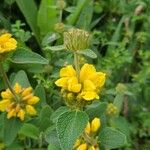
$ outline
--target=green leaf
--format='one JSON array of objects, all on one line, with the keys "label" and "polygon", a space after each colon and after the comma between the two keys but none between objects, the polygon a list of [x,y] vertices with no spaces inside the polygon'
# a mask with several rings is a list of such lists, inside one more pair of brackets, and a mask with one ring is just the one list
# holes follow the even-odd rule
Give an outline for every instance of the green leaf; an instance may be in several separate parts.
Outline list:
[{"label": "green leaf", "polygon": [[88,122],[88,117],[86,113],[81,111],[68,111],[70,112],[66,112],[59,116],[58,120],[56,124],[56,127],[60,143],[62,150],[71,150],[76,140],[82,133]]},{"label": "green leaf", "polygon": [[58,33],[50,32],[51,33],[47,33],[45,37],[44,37],[42,41],[42,45],[43,47],[46,46],[51,43],[60,38],[60,35]]},{"label": "green leaf", "polygon": [[86,5],[89,1],[90,0],[78,0],[78,1],[77,5],[75,9],[67,19],[68,24],[73,25],[76,23],[80,15],[82,10]]},{"label": "green leaf", "polygon": [[48,64],[48,60],[44,58],[38,54],[27,49],[23,48],[18,48],[13,54],[12,58],[11,56],[11,60],[13,63],[24,64]]},{"label": "green leaf", "polygon": [[114,100],[113,104],[117,107],[118,111],[119,114],[120,112],[121,111],[124,99],[124,94],[120,93],[118,94],[117,94]]},{"label": "green leaf", "polygon": [[13,85],[15,85],[15,83],[19,83],[22,87],[30,87],[31,86],[28,79],[27,74],[26,75],[25,71],[21,70],[19,71],[18,71],[14,77],[12,84]]},{"label": "green leaf", "polygon": [[60,10],[56,9],[56,0],[42,0],[39,8],[38,15],[38,26],[40,29],[41,34],[42,36],[49,32],[54,30],[54,25],[59,21],[58,17],[58,15],[59,17],[58,12]]},{"label": "green leaf", "polygon": [[126,144],[126,136],[124,134],[117,130],[109,127],[107,127],[102,130],[101,131],[99,135],[100,145],[106,149],[114,149],[119,148]]},{"label": "green leaf", "polygon": [[58,139],[56,130],[55,126],[51,126],[53,127],[48,128],[45,133],[45,138],[46,142],[50,143],[49,144],[48,148],[51,150],[60,150],[59,140]]},{"label": "green leaf", "polygon": [[23,14],[26,20],[34,34],[38,42],[40,43],[40,40],[39,33],[37,25],[37,7],[35,2],[33,1],[35,0],[16,0],[16,2],[19,8]]},{"label": "green leaf", "polygon": [[47,50],[56,51],[60,51],[65,49],[65,46],[64,45],[60,45],[58,46],[48,46],[44,49]]},{"label": "green leaf", "polygon": [[94,52],[90,49],[85,49],[87,50],[83,50],[76,52],[79,54],[81,54],[91,58],[97,58],[97,56],[95,52]]},{"label": "green leaf", "polygon": [[16,118],[9,119],[5,118],[4,127],[4,142],[6,145],[10,145],[15,139],[17,135],[17,134],[20,129],[22,125],[22,124],[20,120]]},{"label": "green leaf", "polygon": [[34,139],[38,139],[40,133],[38,128],[32,124],[26,123],[25,123],[22,127],[19,132],[19,134],[22,134],[26,136]]},{"label": "green leaf", "polygon": [[95,102],[90,105],[88,106],[87,107],[86,111],[90,118],[92,118],[96,117],[101,118],[101,117],[105,112],[107,107],[107,103],[105,102]]},{"label": "green leaf", "polygon": [[55,124],[56,122],[57,121],[59,116],[64,113],[68,111],[68,107],[64,106],[61,107],[59,107],[54,113],[53,111],[53,115],[52,113],[50,120],[51,119]]},{"label": "green leaf", "polygon": [[49,105],[45,105],[42,109],[39,116],[39,122],[38,126],[40,127],[40,130],[44,131],[49,127],[52,125],[52,121],[50,119],[51,115],[53,111],[53,110]]},{"label": "green leaf", "polygon": [[91,21],[92,20],[93,12],[93,1],[92,1],[88,3],[87,3],[84,7],[80,14],[80,15],[76,24],[77,27],[82,29],[89,30]]},{"label": "green leaf", "polygon": [[35,89],[34,94],[40,98],[39,105],[40,103],[42,107],[43,106],[46,104],[46,93],[44,88],[42,84],[41,84],[37,85],[37,87]]}]

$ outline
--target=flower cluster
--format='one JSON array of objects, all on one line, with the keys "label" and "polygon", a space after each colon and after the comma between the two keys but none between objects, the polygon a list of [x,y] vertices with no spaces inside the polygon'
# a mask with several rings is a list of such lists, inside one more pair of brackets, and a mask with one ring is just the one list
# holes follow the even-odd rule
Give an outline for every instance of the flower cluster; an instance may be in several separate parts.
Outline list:
[{"label": "flower cluster", "polygon": [[13,38],[11,37],[12,35],[8,33],[6,33],[0,36],[0,54],[5,53],[7,53],[15,49],[16,49],[17,45],[17,41]]},{"label": "flower cluster", "polygon": [[[26,88],[22,88],[18,83],[16,83],[13,89],[15,93],[16,97],[14,97],[14,96],[9,89],[6,90],[1,93],[2,100],[0,102],[0,111],[4,112],[5,110],[7,113],[7,118],[9,119],[13,117],[18,117],[22,121],[24,120],[25,116],[26,113],[32,116],[36,115],[37,112],[33,106],[34,105],[39,101],[39,99],[38,97],[33,95],[32,88],[30,87]],[[17,96],[17,100],[16,98]]]},{"label": "flower cluster", "polygon": [[112,103],[109,103],[107,107],[106,111],[108,115],[116,115],[118,111],[117,107]]},{"label": "flower cluster", "polygon": [[99,99],[99,95],[98,94],[105,82],[105,73],[101,72],[96,72],[96,70],[94,66],[89,64],[84,64],[79,73],[79,74],[76,72],[72,65],[67,66],[61,69],[60,72],[60,77],[62,77],[55,82],[55,83],[57,86],[62,88],[62,91],[67,93],[67,98],[73,99],[81,101],[81,100],[90,101],[95,99]]},{"label": "flower cluster", "polygon": [[64,45],[66,48],[66,49],[75,51],[80,50],[84,50],[88,48],[89,47],[90,39],[90,34],[87,32],[83,30],[79,29],[70,29],[70,30],[64,33]]},{"label": "flower cluster", "polygon": [[94,118],[91,122],[90,124],[89,121],[85,129],[83,136],[82,136],[78,139],[76,141],[73,148],[76,150],[100,150],[98,144],[96,134],[99,129],[101,125],[100,119],[98,118]]},{"label": "flower cluster", "polygon": [[96,72],[96,70],[94,66],[89,64],[84,64],[80,71],[79,76],[73,67],[72,65],[67,66],[61,69],[60,72],[60,77],[62,77],[55,82],[55,83],[57,86],[62,88],[62,91],[67,93],[67,98],[70,99],[82,100],[89,101],[96,99],[99,99],[99,95],[98,94],[105,82],[105,73],[101,72]]}]

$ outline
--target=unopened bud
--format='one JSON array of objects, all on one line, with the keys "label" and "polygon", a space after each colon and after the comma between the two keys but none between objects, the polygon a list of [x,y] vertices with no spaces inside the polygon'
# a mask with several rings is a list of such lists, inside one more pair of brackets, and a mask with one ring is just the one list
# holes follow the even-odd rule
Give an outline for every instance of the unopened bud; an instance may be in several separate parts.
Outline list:
[{"label": "unopened bud", "polygon": [[87,32],[83,30],[79,29],[70,29],[69,31],[64,33],[64,44],[66,48],[66,49],[75,51],[80,50],[84,50],[88,48],[90,43],[90,34]]},{"label": "unopened bud", "polygon": [[91,132],[97,132],[99,129],[101,125],[100,119],[98,118],[94,118],[91,123]]}]

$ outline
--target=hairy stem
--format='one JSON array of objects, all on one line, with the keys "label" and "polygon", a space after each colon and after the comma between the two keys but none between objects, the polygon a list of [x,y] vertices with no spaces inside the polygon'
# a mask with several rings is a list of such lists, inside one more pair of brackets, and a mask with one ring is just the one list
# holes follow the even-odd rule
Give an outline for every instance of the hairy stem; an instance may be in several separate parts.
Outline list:
[{"label": "hairy stem", "polygon": [[74,54],[74,61],[75,69],[77,73],[78,78],[79,78],[80,70],[79,61],[79,57],[77,53],[75,51]]},{"label": "hairy stem", "polygon": [[11,86],[11,85],[5,72],[3,66],[1,62],[0,65],[0,71],[1,73],[6,86],[7,86],[13,95],[16,101],[18,101],[19,100],[12,87]]}]

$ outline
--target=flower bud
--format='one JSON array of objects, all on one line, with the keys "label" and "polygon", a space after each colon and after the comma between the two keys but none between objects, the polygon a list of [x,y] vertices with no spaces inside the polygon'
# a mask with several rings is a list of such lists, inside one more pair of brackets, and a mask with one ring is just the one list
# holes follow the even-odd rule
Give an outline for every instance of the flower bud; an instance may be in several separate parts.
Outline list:
[{"label": "flower bud", "polygon": [[63,0],[58,0],[57,3],[57,5],[58,9],[63,10],[66,6],[66,2]]},{"label": "flower bud", "polygon": [[62,33],[64,30],[64,24],[62,23],[56,23],[54,27],[55,31],[59,33]]},{"label": "flower bud", "polygon": [[87,127],[86,125],[85,132],[88,134],[90,134],[90,123],[88,121]]},{"label": "flower bud", "polygon": [[99,118],[94,118],[91,123],[91,132],[93,132],[93,133],[98,131],[98,130],[100,127],[101,123]]},{"label": "flower bud", "polygon": [[126,86],[124,84],[120,83],[118,83],[116,89],[116,90],[118,93],[122,93],[126,91]]},{"label": "flower bud", "polygon": [[106,111],[108,115],[116,115],[118,111],[117,107],[113,104],[111,103],[109,103],[107,107],[107,110]]},{"label": "flower bud", "polygon": [[90,43],[90,37],[89,33],[83,30],[79,29],[70,29],[69,31],[64,33],[64,44],[66,48],[66,49],[75,51],[80,50],[84,50],[88,48]]},{"label": "flower bud", "polygon": [[79,150],[87,150],[87,144],[85,143],[86,144],[82,144],[76,149]]},{"label": "flower bud", "polygon": [[78,147],[81,143],[80,139],[77,139],[73,147],[74,148]]},{"label": "flower bud", "polygon": [[94,146],[90,146],[88,150],[96,150]]}]

